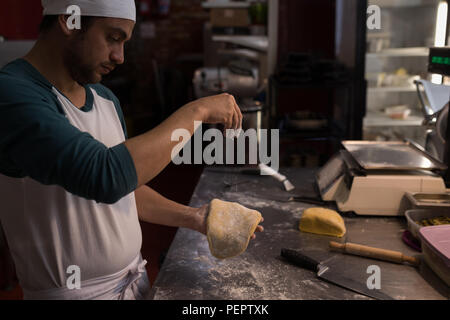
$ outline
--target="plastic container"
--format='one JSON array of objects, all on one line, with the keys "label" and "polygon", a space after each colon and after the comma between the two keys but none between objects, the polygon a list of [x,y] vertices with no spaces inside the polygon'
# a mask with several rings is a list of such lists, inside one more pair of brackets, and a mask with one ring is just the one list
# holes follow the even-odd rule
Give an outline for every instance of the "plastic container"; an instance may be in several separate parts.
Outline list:
[{"label": "plastic container", "polygon": [[443,216],[450,217],[450,212],[445,209],[438,210],[420,209],[413,209],[405,211],[405,216],[407,220],[408,229],[414,237],[420,240],[419,230],[424,227],[415,222],[425,219],[433,218]]},{"label": "plastic container", "polygon": [[419,231],[422,243],[422,250],[425,260],[431,269],[450,287],[450,225],[441,225],[439,226],[422,227]]}]

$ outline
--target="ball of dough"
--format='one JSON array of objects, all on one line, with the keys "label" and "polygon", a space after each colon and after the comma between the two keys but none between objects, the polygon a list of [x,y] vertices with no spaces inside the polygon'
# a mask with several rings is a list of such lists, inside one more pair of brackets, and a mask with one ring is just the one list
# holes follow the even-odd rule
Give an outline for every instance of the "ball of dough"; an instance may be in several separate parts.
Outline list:
[{"label": "ball of dough", "polygon": [[230,258],[239,255],[245,251],[249,243],[250,239],[262,218],[261,214],[258,211],[249,209],[237,203],[215,199],[211,201],[207,221],[207,237],[211,254],[220,259]]},{"label": "ball of dough", "polygon": [[300,231],[312,233],[337,237],[343,237],[346,232],[345,224],[343,219],[336,211],[328,209],[322,208],[309,208],[303,212],[299,225],[299,229]]}]

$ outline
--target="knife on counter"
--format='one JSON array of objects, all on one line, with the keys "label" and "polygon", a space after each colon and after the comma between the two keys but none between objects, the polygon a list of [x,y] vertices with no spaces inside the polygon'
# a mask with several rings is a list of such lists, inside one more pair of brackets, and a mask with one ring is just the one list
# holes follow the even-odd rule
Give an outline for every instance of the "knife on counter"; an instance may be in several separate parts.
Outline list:
[{"label": "knife on counter", "polygon": [[365,283],[361,283],[350,278],[344,276],[337,272],[329,262],[335,257],[329,259],[322,262],[319,262],[312,258],[305,255],[297,250],[283,248],[281,251],[281,256],[294,265],[316,272],[318,278],[345,288],[358,293],[380,300],[393,300],[393,298],[376,289],[369,289]]}]

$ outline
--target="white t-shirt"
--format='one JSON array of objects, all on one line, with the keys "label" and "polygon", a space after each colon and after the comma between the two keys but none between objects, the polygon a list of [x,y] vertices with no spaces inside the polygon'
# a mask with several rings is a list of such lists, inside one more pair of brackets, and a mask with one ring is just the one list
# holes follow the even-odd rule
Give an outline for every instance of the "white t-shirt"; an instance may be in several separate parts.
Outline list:
[{"label": "white t-shirt", "polygon": [[[0,174],[0,197],[1,207],[0,218],[11,252],[21,286],[28,291],[37,291],[66,286],[66,282],[72,273],[67,271],[70,266],[80,267],[82,281],[104,276],[117,272],[131,263],[141,251],[142,236],[138,218],[134,192],[128,194],[113,204],[101,203],[81,197],[67,191],[59,185],[45,185],[29,177],[16,178]],[[125,135],[114,102],[99,94],[93,86],[86,89],[91,105],[88,111],[78,109],[63,95],[54,88],[52,90],[70,123],[83,132],[87,132],[110,149],[125,141]],[[82,166],[89,163],[90,159],[78,159],[74,165]]]}]

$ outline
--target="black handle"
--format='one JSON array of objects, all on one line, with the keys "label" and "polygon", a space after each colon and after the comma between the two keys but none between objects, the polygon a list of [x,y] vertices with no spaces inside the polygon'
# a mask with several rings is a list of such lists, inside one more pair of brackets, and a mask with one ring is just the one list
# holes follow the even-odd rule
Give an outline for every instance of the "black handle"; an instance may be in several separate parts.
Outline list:
[{"label": "black handle", "polygon": [[286,249],[284,247],[281,251],[281,256],[283,257],[290,262],[300,267],[316,272],[318,271],[318,267],[320,263],[313,259],[300,253],[299,251],[291,249]]}]

